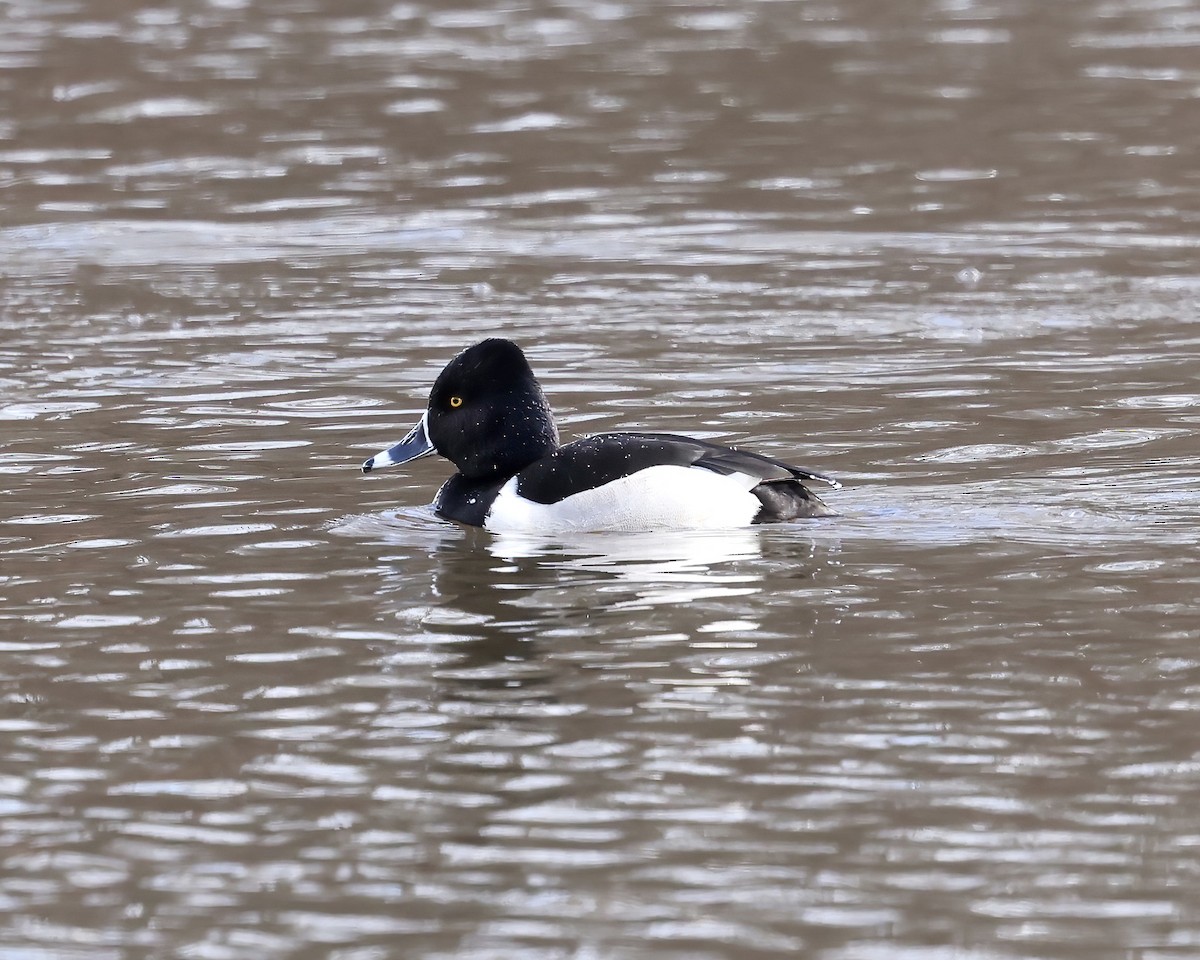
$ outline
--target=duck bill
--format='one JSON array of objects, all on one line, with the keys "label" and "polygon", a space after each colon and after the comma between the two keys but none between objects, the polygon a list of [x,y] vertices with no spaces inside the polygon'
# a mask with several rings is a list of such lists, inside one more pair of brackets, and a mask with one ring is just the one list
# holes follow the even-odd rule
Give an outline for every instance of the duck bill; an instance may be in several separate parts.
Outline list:
[{"label": "duck bill", "polygon": [[427,434],[427,412],[407,435],[398,443],[366,460],[362,466],[362,471],[366,473],[382,468],[406,463],[431,453],[435,450]]}]

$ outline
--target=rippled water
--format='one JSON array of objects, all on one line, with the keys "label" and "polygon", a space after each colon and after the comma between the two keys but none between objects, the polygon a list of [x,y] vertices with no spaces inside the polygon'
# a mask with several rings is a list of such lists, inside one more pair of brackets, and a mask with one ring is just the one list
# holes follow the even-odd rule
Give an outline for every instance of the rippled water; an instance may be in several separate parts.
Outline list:
[{"label": "rippled water", "polygon": [[[1194,727],[1200,700],[1200,497],[1197,176],[1200,15],[1188,1],[596,3],[529,6],[238,0],[174,6],[15,0],[0,9],[0,476],[0,954],[7,960],[602,958],[891,960],[1188,959],[1200,953],[1200,763]],[[427,506],[449,466],[433,459],[364,479],[356,467],[419,416],[430,380],[452,352],[494,333],[524,344],[570,437],[616,427],[682,432],[748,445],[840,477],[833,519],[732,533],[499,538],[438,521]]]}]

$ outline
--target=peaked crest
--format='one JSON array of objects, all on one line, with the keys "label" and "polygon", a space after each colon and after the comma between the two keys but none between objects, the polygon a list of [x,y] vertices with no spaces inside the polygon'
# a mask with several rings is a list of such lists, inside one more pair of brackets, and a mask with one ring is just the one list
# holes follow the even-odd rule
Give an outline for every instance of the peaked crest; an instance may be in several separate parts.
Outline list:
[{"label": "peaked crest", "polygon": [[450,460],[468,479],[482,479],[513,474],[558,449],[558,435],[550,406],[522,351],[514,342],[499,338],[490,338],[465,349],[448,363],[431,390],[427,415],[428,437],[438,453]]}]

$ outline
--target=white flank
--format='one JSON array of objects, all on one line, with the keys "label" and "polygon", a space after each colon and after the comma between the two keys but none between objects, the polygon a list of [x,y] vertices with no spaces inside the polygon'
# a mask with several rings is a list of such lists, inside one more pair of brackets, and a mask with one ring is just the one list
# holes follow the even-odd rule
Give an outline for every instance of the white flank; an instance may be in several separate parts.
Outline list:
[{"label": "white flank", "polygon": [[542,504],[522,498],[516,493],[517,481],[512,478],[500,489],[483,526],[496,533],[556,534],[589,531],[643,531],[661,529],[724,529],[749,526],[762,504],[749,490],[759,479],[736,474],[724,476],[702,468],[667,465],[650,467],[602,486],[567,497],[558,503]]}]

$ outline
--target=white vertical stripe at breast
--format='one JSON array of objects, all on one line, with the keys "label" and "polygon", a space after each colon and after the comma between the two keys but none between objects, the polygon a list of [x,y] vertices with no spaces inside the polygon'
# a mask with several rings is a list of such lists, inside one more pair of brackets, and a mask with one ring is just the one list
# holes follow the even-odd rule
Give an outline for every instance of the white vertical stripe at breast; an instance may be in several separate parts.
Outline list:
[{"label": "white vertical stripe at breast", "polygon": [[762,504],[746,487],[747,477],[720,475],[703,468],[661,464],[547,505],[528,500],[518,495],[516,477],[502,486],[485,520],[484,528],[499,533],[553,534],[576,531],[641,531],[659,529],[724,529],[749,526]]}]

